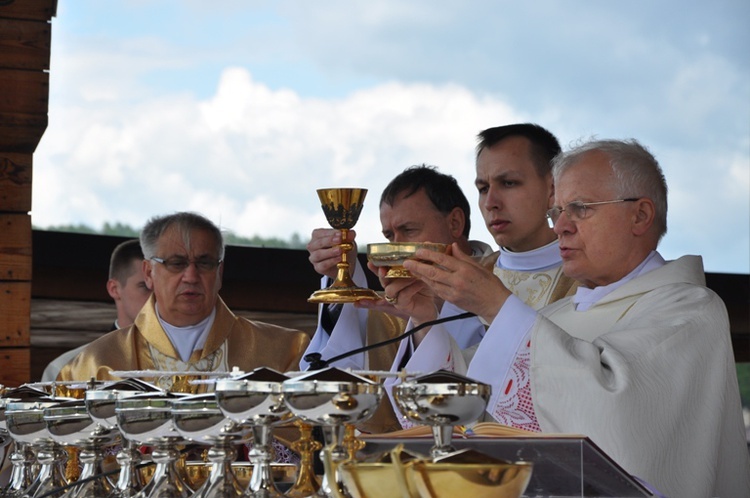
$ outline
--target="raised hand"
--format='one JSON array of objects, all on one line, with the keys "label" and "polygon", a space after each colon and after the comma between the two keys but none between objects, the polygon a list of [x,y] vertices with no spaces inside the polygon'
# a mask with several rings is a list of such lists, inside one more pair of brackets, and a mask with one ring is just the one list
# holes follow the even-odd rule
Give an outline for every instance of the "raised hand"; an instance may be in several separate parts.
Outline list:
[{"label": "raised hand", "polygon": [[405,261],[404,266],[409,271],[417,278],[431,288],[434,293],[444,300],[452,303],[460,308],[475,313],[490,324],[511,293],[491,271],[481,266],[470,257],[459,250],[454,243],[447,254],[421,249],[415,254],[417,259]]},{"label": "raised hand", "polygon": [[[341,255],[342,251],[340,245],[342,242],[340,229],[319,228],[313,230],[310,241],[307,245],[307,249],[309,253],[309,260],[317,273],[331,278],[332,280],[336,278],[337,272],[337,265],[341,260]],[[357,233],[353,230],[348,230],[347,235],[348,241],[352,243],[353,247],[349,254],[349,274],[353,274],[357,260],[356,255],[357,247],[354,241]]]}]

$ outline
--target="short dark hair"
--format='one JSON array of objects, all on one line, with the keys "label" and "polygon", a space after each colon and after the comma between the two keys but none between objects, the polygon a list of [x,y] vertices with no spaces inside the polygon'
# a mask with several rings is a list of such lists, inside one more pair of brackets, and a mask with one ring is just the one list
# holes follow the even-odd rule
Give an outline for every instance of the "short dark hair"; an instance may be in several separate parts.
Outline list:
[{"label": "short dark hair", "polygon": [[129,239],[117,245],[111,254],[109,269],[109,279],[115,279],[124,285],[131,274],[132,261],[141,261],[144,259],[139,240],[137,239]]},{"label": "short dark hair", "polygon": [[380,205],[386,204],[392,206],[398,196],[404,193],[407,198],[422,189],[438,211],[447,215],[457,207],[463,211],[465,216],[465,224],[463,235],[468,238],[470,231],[470,204],[453,176],[439,172],[435,166],[423,164],[409,167],[392,179],[382,192]]},{"label": "short dark hair", "polygon": [[170,227],[175,226],[182,236],[186,246],[190,246],[190,233],[192,229],[204,230],[212,234],[213,238],[215,239],[217,255],[220,260],[224,258],[224,242],[223,235],[219,227],[205,217],[199,214],[190,212],[179,212],[170,215],[158,216],[150,219],[142,230],[140,236],[140,242],[145,258],[149,259],[155,256],[156,247],[160,238]]},{"label": "short dark hair", "polygon": [[553,158],[561,152],[561,147],[556,137],[550,132],[537,124],[529,123],[523,123],[500,126],[486,129],[480,132],[477,137],[478,141],[476,152],[477,159],[483,149],[492,147],[508,137],[519,136],[526,138],[530,143],[530,148],[533,162],[539,176],[544,177],[551,172],[551,165]]}]

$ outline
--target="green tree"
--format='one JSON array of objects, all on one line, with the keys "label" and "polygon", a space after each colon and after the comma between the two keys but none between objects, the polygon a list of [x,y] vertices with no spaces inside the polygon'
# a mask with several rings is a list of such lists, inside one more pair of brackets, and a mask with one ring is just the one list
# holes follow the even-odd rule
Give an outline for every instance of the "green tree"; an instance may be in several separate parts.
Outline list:
[{"label": "green tree", "polygon": [[[106,235],[128,237],[137,237],[140,233],[140,228],[135,228],[120,222],[107,222],[98,230],[83,224],[76,224],[52,226],[44,228],[34,226],[33,230],[42,230],[66,232]],[[226,243],[232,245],[240,245],[260,247],[297,249],[305,249],[307,241],[302,239],[299,234],[295,233],[287,240],[274,237],[266,238],[256,235],[252,237],[239,236],[230,232],[224,234]]]}]

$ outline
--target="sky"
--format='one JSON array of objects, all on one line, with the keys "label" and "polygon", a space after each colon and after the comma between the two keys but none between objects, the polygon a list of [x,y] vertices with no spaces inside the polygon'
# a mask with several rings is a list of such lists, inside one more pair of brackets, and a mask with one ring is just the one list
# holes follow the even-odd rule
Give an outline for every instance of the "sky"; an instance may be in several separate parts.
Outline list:
[{"label": "sky", "polygon": [[52,25],[49,125],[35,153],[31,223],[40,228],[71,224],[101,228],[105,222],[141,227],[150,217],[185,210],[199,212],[236,235],[306,239],[314,228],[327,226],[315,189],[333,187],[359,187],[369,189],[356,230],[360,244],[383,242],[378,211],[379,194],[391,178],[408,166],[426,163],[456,177],[472,205],[472,238],[495,245],[485,227],[476,203],[474,156],[477,132],[489,127],[518,122],[535,122],[555,133],[564,149],[591,138],[637,139],[658,158],[669,184],[669,229],[658,250],[668,259],[699,253],[708,272],[750,273],[750,12],[748,0],[684,1],[486,0],[293,0],[60,0]]}]

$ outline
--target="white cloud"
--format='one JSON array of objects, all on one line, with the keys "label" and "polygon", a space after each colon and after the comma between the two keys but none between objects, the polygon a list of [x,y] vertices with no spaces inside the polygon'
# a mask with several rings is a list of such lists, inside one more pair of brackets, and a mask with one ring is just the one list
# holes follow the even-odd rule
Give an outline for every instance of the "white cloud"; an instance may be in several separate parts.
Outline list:
[{"label": "white cloud", "polygon": [[[254,80],[246,69],[230,68],[222,73],[216,94],[203,102],[187,96],[155,98],[130,106],[99,104],[100,112],[86,118],[85,112],[51,103],[50,114],[60,117],[50,124],[49,136],[67,136],[65,143],[52,138],[49,151],[43,144],[38,152],[37,171],[40,176],[50,171],[64,171],[75,178],[66,190],[51,188],[47,182],[36,183],[34,223],[41,226],[70,223],[72,219],[97,227],[106,222],[121,221],[139,226],[150,216],[183,209],[202,211],[239,235],[263,235],[287,238],[294,232],[306,237],[313,228],[325,224],[314,189],[332,186],[361,186],[371,189],[359,230],[363,238],[381,239],[377,206],[378,195],[389,179],[411,164],[427,162],[457,176],[473,201],[473,139],[479,130],[494,123],[518,120],[518,115],[507,104],[488,98],[479,98],[461,86],[390,83],[359,91],[341,100],[303,99],[290,90],[273,90]],[[75,129],[65,129],[64,113],[79,116]],[[488,238],[477,220],[478,235]]]},{"label": "white cloud", "polygon": [[[473,146],[478,130],[515,121],[537,121],[556,133],[563,145],[582,137],[638,138],[658,156],[670,184],[670,231],[661,248],[669,255],[703,252],[709,271],[749,272],[750,148],[748,118],[750,114],[750,75],[746,55],[738,49],[748,39],[746,2],[727,2],[722,13],[711,4],[691,10],[639,0],[634,5],[544,2],[526,5],[518,2],[432,2],[326,2],[326,8],[302,2],[243,2],[219,0],[210,6],[189,1],[174,19],[174,5],[157,2],[62,2],[53,26],[49,126],[34,156],[33,221],[35,225],[118,222],[139,226],[150,216],[183,209],[198,210],[237,234],[285,237],[297,232],[303,237],[325,222],[314,189],[333,186],[362,186],[370,190],[357,231],[370,241],[381,240],[377,201],[387,181],[409,165],[425,162],[457,177],[472,202],[474,237],[490,242],[474,204]],[[80,19],[84,9],[106,15],[112,29],[105,31]],[[731,228],[716,221],[731,216]],[[665,8],[673,22],[663,24]]]}]

